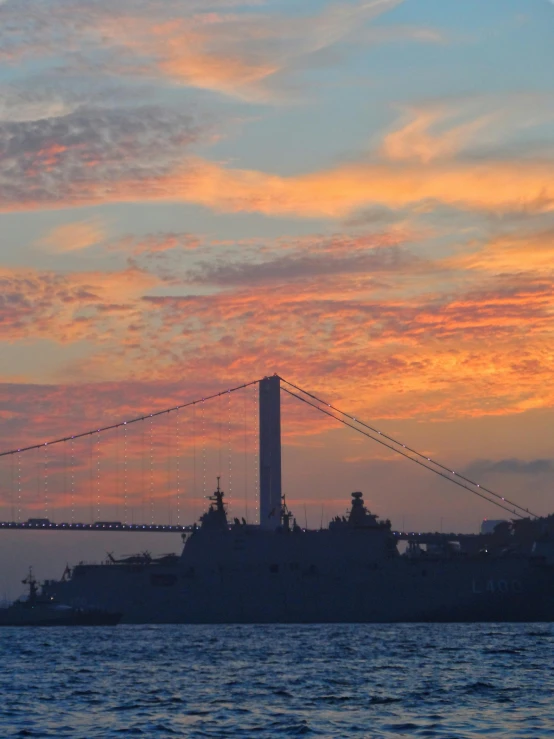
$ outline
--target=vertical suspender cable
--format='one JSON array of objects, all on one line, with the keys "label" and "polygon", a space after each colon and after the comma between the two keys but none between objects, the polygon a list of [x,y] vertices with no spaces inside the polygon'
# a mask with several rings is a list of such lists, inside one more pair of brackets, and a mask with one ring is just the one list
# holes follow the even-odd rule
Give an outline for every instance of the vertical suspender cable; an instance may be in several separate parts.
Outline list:
[{"label": "vertical suspender cable", "polygon": [[46,443],[44,446],[44,517],[48,519],[49,515],[48,508],[49,510],[49,503],[48,476],[48,447]]},{"label": "vertical suspender cable", "polygon": [[231,509],[232,501],[232,442],[231,415],[231,396],[230,391],[227,396],[228,400],[228,494],[229,510]]},{"label": "vertical suspender cable", "polygon": [[150,512],[150,522],[152,526],[154,523],[154,473],[153,450],[153,432],[152,423],[153,425],[152,417],[150,417],[150,479],[149,490]]},{"label": "vertical suspender cable", "polygon": [[124,514],[123,521],[126,525],[129,523],[128,508],[128,482],[127,475],[128,471],[127,466],[127,426],[125,423],[123,427],[124,437],[124,450],[123,448],[124,458],[123,462],[124,468]]},{"label": "vertical suspender cable", "polygon": [[254,431],[255,435],[254,440],[254,483],[255,505],[255,523],[260,524],[260,513],[259,508],[260,504],[259,481],[258,477],[259,475],[259,382],[256,390],[254,399],[255,413],[255,418]]},{"label": "vertical suspender cable", "polygon": [[168,411],[167,423],[166,438],[167,473],[167,498],[168,520],[169,525],[172,525],[172,513],[171,490],[171,466],[172,450],[171,415]]},{"label": "vertical suspender cable", "polygon": [[193,422],[192,426],[193,442],[193,523],[197,522],[196,521],[197,507],[196,497],[197,491],[197,487],[196,460],[196,405],[193,405]]},{"label": "vertical suspender cable", "polygon": [[96,487],[97,519],[99,522],[101,519],[101,494],[100,487],[101,479],[100,481],[101,473],[100,450],[100,431],[98,431],[96,437]]},{"label": "vertical suspender cable", "polygon": [[245,389],[243,399],[243,407],[244,443],[244,503],[245,519],[248,523],[248,474],[247,451],[247,404],[248,394]]},{"label": "vertical suspender cable", "polygon": [[177,408],[176,415],[176,485],[176,492],[177,514],[177,525],[180,525],[180,457],[181,453],[180,430],[180,412]]},{"label": "vertical suspender cable", "polygon": [[206,497],[206,437],[205,420],[205,416],[204,399],[202,399],[201,412],[202,410],[202,483],[203,497]]},{"label": "vertical suspender cable", "polygon": [[71,462],[70,473],[70,480],[71,502],[71,523],[75,523],[75,470],[74,447],[74,440],[75,439],[71,438],[70,445]]},{"label": "vertical suspender cable", "polygon": [[20,523],[21,521],[21,511],[22,497],[21,474],[21,454],[19,451],[17,455],[18,468],[17,472],[18,484],[18,499],[17,518],[17,522]]},{"label": "vertical suspender cable", "polygon": [[141,442],[142,440],[141,449],[141,483],[142,505],[142,510],[141,517],[143,524],[146,524],[147,519],[146,514],[146,504],[145,481],[145,457],[144,453],[145,443],[144,422],[141,427]]}]

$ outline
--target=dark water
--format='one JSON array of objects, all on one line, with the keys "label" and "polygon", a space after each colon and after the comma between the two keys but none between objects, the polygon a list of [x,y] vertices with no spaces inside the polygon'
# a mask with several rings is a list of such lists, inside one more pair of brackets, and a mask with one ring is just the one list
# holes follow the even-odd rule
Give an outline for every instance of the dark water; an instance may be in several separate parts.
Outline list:
[{"label": "dark water", "polygon": [[554,625],[500,625],[178,626],[120,626],[113,628],[0,629],[0,737],[13,737],[192,737],[427,737],[468,739],[475,737],[554,738]]}]

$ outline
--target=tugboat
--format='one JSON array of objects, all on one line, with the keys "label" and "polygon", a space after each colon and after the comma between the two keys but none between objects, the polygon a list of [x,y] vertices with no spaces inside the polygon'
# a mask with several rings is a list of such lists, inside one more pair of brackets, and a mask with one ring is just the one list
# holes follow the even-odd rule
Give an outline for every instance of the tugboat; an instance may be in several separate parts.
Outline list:
[{"label": "tugboat", "polygon": [[28,597],[24,599],[19,599],[7,607],[0,609],[0,626],[93,626],[116,625],[122,619],[122,614],[94,608],[76,608],[61,603],[52,596],[48,596],[43,593],[39,593],[39,586],[30,567],[27,577],[21,582],[29,587]]}]

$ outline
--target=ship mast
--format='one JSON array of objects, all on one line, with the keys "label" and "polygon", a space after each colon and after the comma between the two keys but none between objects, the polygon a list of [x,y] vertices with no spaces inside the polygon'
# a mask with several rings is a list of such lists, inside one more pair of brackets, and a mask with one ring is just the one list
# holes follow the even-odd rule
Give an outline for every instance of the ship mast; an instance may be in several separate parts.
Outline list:
[{"label": "ship mast", "polygon": [[29,586],[29,596],[28,598],[29,602],[33,602],[36,600],[38,592],[38,586],[37,581],[32,572],[32,567],[29,567],[29,571],[27,577],[22,580],[21,583]]}]

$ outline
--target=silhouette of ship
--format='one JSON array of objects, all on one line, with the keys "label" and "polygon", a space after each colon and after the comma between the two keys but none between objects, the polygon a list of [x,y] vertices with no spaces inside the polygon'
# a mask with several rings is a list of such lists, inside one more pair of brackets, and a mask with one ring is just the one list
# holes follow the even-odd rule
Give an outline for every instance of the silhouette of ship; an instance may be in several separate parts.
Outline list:
[{"label": "silhouette of ship", "polygon": [[8,606],[0,609],[0,626],[83,626],[116,625],[121,619],[123,613],[94,608],[79,608],[61,603],[52,595],[47,595],[43,592],[39,594],[39,586],[30,568],[28,575],[21,583],[28,585],[29,589],[28,598],[20,599]]},{"label": "silhouette of ship", "polygon": [[554,517],[532,521],[528,518],[497,526],[493,534],[469,537],[434,534],[409,537],[407,550],[401,555],[389,521],[383,521],[366,509],[361,492],[353,492],[348,516],[336,517],[325,530],[301,529],[288,507],[281,486],[280,376],[274,375],[259,382],[259,434],[260,526],[238,520],[228,521],[224,494],[218,485],[199,524],[184,535],[182,554],[153,558],[147,553],[117,560],[112,556],[104,565],[78,564],[59,581],[46,581],[43,592],[74,606],[92,602],[108,610],[123,612],[123,621],[133,623],[230,623],[482,621],[554,621]]},{"label": "silhouette of ship", "polygon": [[454,542],[446,535],[429,535],[427,546],[411,540],[405,553],[400,555],[390,522],[380,520],[366,509],[361,492],[353,492],[349,514],[332,520],[327,529],[305,530],[298,525],[283,496],[272,527],[261,527],[236,519],[229,523],[220,482],[210,499],[210,506],[190,533],[185,534],[182,554],[153,558],[147,553],[121,559],[111,558],[103,564],[78,564],[59,581],[46,581],[43,592],[71,604],[94,602],[106,609],[122,612],[124,623],[204,623],[401,622],[554,621],[554,565],[553,518],[500,524],[493,534],[460,537]]}]

